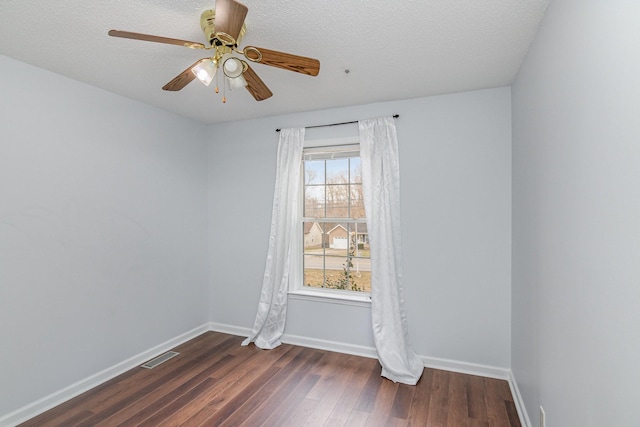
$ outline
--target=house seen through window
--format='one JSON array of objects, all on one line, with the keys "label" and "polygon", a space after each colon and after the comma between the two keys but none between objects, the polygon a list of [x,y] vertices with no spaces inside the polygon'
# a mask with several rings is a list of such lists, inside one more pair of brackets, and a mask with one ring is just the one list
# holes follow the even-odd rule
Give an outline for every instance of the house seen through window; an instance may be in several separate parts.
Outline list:
[{"label": "house seen through window", "polygon": [[360,292],[371,292],[371,273],[370,252],[363,198],[361,164],[357,145],[345,147],[327,147],[305,150],[303,162],[303,183],[304,199],[302,226],[303,230],[303,287],[307,288]]}]

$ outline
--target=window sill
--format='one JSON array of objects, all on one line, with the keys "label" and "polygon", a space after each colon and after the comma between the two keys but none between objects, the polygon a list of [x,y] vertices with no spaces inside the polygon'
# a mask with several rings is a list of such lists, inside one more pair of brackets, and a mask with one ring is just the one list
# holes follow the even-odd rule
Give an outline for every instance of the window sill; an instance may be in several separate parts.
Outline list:
[{"label": "window sill", "polygon": [[289,291],[288,296],[293,299],[301,300],[321,302],[325,303],[347,305],[365,307],[370,307],[371,303],[371,295],[368,293],[362,293],[362,295],[354,294],[345,292],[312,290],[302,289],[299,290]]}]

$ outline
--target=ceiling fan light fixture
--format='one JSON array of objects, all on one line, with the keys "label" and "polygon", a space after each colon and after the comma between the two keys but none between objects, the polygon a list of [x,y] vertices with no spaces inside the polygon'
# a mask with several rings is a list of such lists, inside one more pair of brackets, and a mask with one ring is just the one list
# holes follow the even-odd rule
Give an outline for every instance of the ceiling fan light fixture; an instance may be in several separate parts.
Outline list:
[{"label": "ceiling fan light fixture", "polygon": [[209,86],[215,75],[217,70],[217,66],[213,60],[209,58],[206,58],[197,63],[191,70],[194,74],[204,85]]},{"label": "ceiling fan light fixture", "polygon": [[[208,87],[215,77],[216,81],[215,90],[218,94],[218,83],[222,78],[223,103],[226,102],[225,88],[235,89],[244,86],[257,102],[273,96],[272,92],[248,64],[245,60],[312,76],[319,75],[320,63],[317,59],[300,56],[263,48],[248,46],[241,50],[238,47],[246,31],[245,20],[248,10],[247,6],[236,0],[215,0],[216,8],[207,10],[202,13],[200,23],[209,45],[192,41],[119,30],[108,30],[108,36],[173,45],[194,49],[211,50],[214,52],[189,66],[161,88],[167,91],[180,91],[196,78]],[[243,60],[232,55],[233,53],[244,56]],[[217,68],[222,68],[222,77],[217,72]]]}]

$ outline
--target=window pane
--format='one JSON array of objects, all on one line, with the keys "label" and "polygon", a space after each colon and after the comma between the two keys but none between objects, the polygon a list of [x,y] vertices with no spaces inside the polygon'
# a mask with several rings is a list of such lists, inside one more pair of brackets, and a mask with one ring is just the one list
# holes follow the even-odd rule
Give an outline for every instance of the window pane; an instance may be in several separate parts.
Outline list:
[{"label": "window pane", "polygon": [[365,210],[364,205],[362,184],[352,184],[350,187],[351,195],[350,200],[351,204],[351,208],[350,217],[355,218],[365,218]]},{"label": "window pane", "polygon": [[322,218],[325,217],[325,185],[313,185],[311,186],[305,186],[304,193],[304,198],[305,200],[303,216],[308,217]]},{"label": "window pane", "polygon": [[361,161],[359,157],[355,157],[350,159],[350,183],[362,183],[362,176]]},{"label": "window pane", "polygon": [[355,270],[355,269],[351,271],[350,284],[350,290],[362,292],[371,292],[371,272],[363,270]]},{"label": "window pane", "polygon": [[354,258],[331,257],[327,256],[326,259],[326,272],[325,287],[333,289],[370,292],[371,287],[370,280],[370,263],[368,263],[369,271],[364,270],[364,265],[368,260],[359,259],[357,264],[363,264],[357,267]]},{"label": "window pane", "polygon": [[325,184],[325,163],[323,159],[318,161],[304,161],[304,179],[305,185],[316,184]]},{"label": "window pane", "polygon": [[338,159],[326,160],[326,183],[349,183],[349,159],[347,158]]},{"label": "window pane", "polygon": [[324,287],[324,256],[308,255],[304,255],[304,286],[319,287]]},{"label": "window pane", "polygon": [[353,256],[360,257],[370,257],[370,252],[369,239],[367,231],[366,224],[358,224],[358,228],[356,232],[356,237],[355,250]]},{"label": "window pane", "polygon": [[362,222],[349,224],[349,228],[350,236],[348,258],[347,266],[349,270],[349,285],[351,290],[370,292],[371,288],[370,274],[371,268],[370,255],[366,223]]},{"label": "window pane", "polygon": [[349,184],[339,184],[337,185],[326,185],[326,211],[327,217],[345,218],[349,217]]},{"label": "window pane", "polygon": [[303,222],[303,241],[304,253],[307,254],[324,255],[323,242],[324,235],[323,230],[320,223],[314,222]]},{"label": "window pane", "polygon": [[327,288],[348,290],[350,286],[347,263],[348,264],[346,256],[326,256],[325,258],[326,280],[325,285]]},{"label": "window pane", "polygon": [[325,223],[326,234],[325,232],[326,238],[327,255],[335,255],[343,257],[347,257],[348,241],[348,224],[332,223]]}]

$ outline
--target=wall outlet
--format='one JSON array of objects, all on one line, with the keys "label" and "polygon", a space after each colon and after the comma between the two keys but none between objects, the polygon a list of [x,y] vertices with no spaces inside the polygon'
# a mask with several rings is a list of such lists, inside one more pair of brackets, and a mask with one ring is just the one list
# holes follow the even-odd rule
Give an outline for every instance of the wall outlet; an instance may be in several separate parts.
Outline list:
[{"label": "wall outlet", "polygon": [[540,427],[546,427],[545,420],[545,412],[542,406],[540,406],[539,409],[539,423]]}]

